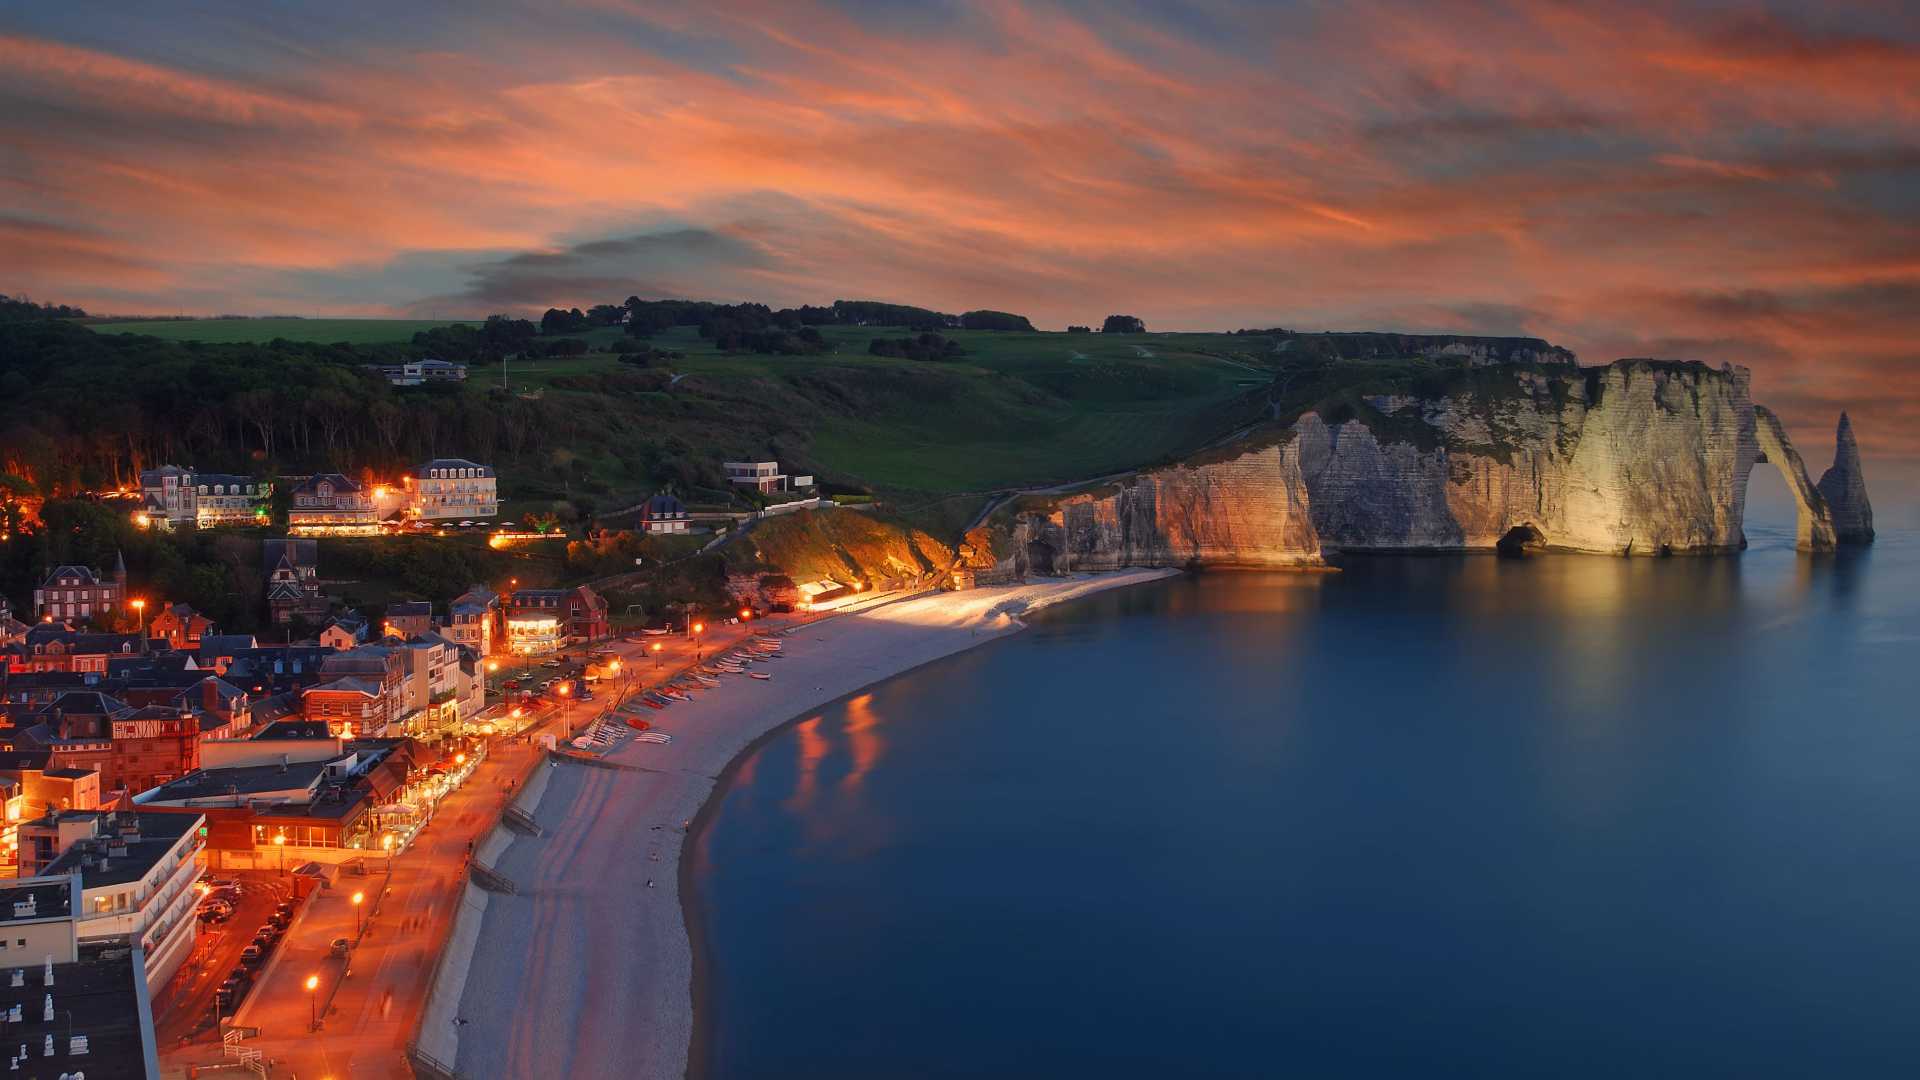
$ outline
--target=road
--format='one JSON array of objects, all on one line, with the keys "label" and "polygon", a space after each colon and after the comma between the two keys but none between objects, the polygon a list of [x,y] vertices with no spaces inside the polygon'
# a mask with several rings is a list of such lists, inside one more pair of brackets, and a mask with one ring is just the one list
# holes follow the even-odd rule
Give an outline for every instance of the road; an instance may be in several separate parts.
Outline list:
[{"label": "road", "polygon": [[206,925],[194,950],[172,980],[154,997],[156,1040],[161,1047],[178,1046],[189,1040],[218,1043],[215,993],[220,983],[239,965],[240,954],[280,901],[292,895],[288,879],[271,871],[222,872],[216,876],[239,881],[240,895],[233,916],[225,923]]}]

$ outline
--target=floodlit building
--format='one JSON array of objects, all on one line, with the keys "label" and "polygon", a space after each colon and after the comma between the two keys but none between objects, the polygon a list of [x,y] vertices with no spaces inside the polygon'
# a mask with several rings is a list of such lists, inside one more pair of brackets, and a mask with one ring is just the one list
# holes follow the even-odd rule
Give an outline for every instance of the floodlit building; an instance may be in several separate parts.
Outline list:
[{"label": "floodlit building", "polygon": [[202,527],[264,525],[269,517],[268,505],[272,494],[271,482],[232,474],[202,473],[172,465],[141,472],[142,506],[135,514],[136,524],[167,529],[183,526]]},{"label": "floodlit building", "polygon": [[569,589],[519,589],[510,594],[507,606],[506,622],[508,650],[519,655],[542,655],[556,651],[570,641],[591,641],[606,637],[609,633],[606,602],[590,587],[582,585]]},{"label": "floodlit building", "polygon": [[490,519],[498,514],[497,480],[493,468],[463,459],[435,459],[417,466],[404,481],[407,492],[407,512],[409,517],[424,520]]},{"label": "floodlit building", "polygon": [[379,534],[381,517],[378,497],[384,493],[375,487],[369,487],[338,473],[321,473],[308,478],[293,489],[289,520],[289,534],[296,536],[370,536]]}]

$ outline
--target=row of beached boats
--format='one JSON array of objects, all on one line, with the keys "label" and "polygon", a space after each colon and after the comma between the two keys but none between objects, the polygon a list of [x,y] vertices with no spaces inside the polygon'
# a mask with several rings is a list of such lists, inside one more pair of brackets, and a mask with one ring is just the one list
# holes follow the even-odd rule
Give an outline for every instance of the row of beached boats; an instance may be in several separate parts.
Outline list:
[{"label": "row of beached boats", "polygon": [[693,692],[717,688],[723,684],[720,676],[742,674],[757,680],[771,680],[771,673],[747,670],[747,665],[760,661],[781,658],[782,642],[775,636],[760,634],[751,637],[735,650],[700,665],[661,686],[637,692],[618,710],[626,714],[626,725],[645,733],[651,726],[650,722],[628,710],[634,705],[658,711],[680,702],[693,700]]}]

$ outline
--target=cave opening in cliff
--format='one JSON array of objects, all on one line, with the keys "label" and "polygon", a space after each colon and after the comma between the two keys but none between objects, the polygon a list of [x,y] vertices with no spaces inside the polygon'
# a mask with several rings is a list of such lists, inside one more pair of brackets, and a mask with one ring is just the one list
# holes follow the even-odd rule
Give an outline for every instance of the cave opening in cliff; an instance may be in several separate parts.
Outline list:
[{"label": "cave opening in cliff", "polygon": [[1046,575],[1056,574],[1055,563],[1055,552],[1051,545],[1042,540],[1033,540],[1027,546],[1027,559],[1029,572]]},{"label": "cave opening in cliff", "polygon": [[1544,551],[1546,544],[1546,537],[1532,524],[1522,524],[1512,528],[1497,542],[1496,550],[1499,555],[1510,557],[1517,557],[1530,553]]}]

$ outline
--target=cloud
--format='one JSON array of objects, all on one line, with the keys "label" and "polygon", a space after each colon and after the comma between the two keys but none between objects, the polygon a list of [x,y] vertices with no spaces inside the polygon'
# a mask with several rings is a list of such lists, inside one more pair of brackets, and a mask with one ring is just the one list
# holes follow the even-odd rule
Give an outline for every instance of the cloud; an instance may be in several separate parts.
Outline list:
[{"label": "cloud", "polygon": [[348,0],[297,30],[236,0],[193,11],[37,8],[0,33],[0,227],[15,291],[115,310],[471,314],[622,300],[628,293],[794,303],[860,295],[939,307],[1015,309],[1053,327],[1129,310],[1162,327],[1290,326],[1475,331],[1543,335],[1594,361],[1660,350],[1754,366],[1757,394],[1811,432],[1847,401],[1871,452],[1920,456],[1911,373],[1920,363],[1904,324],[1920,265],[1920,28],[1900,8],[1859,5],[1771,15],[1717,3],[1580,5],[1558,0],[1362,0],[1340,5],[1101,5],[1010,0],[960,6],[730,0],[692,9],[633,0],[492,4],[483,19]]}]

